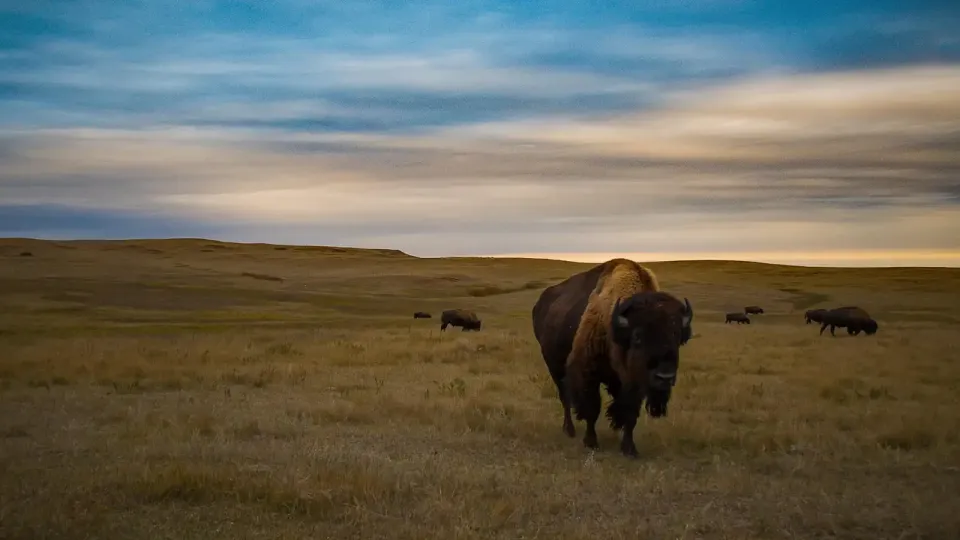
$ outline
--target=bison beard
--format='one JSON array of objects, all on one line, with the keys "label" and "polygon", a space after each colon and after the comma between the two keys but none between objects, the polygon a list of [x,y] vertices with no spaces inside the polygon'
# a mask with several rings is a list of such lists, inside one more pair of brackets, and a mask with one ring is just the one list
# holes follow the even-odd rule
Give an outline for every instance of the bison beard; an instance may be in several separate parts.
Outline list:
[{"label": "bison beard", "polygon": [[645,408],[650,416],[654,418],[659,418],[667,416],[667,407],[670,396],[670,390],[651,389],[646,400]]},{"label": "bison beard", "polygon": [[633,394],[624,395],[617,390],[611,389],[611,385],[607,385],[607,392],[615,397],[607,406],[605,414],[611,428],[615,431],[620,431],[627,426],[630,412],[637,409],[640,405],[638,401],[643,400],[645,409],[649,416],[653,418],[667,417],[667,405],[670,398],[670,390],[649,389],[645,400]]}]

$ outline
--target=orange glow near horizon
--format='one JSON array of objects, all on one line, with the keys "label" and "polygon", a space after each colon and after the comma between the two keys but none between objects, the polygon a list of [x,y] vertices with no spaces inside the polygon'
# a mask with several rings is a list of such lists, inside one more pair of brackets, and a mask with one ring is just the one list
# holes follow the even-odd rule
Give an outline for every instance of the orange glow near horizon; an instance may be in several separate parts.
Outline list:
[{"label": "orange glow near horizon", "polygon": [[574,262],[597,263],[618,257],[623,257],[639,261],[650,262],[705,260],[728,260],[804,266],[879,267],[925,266],[942,267],[960,267],[960,250],[838,250],[834,251],[800,252],[781,251],[673,253],[629,252],[564,253],[522,253],[489,255],[498,258],[533,258],[563,260]]}]

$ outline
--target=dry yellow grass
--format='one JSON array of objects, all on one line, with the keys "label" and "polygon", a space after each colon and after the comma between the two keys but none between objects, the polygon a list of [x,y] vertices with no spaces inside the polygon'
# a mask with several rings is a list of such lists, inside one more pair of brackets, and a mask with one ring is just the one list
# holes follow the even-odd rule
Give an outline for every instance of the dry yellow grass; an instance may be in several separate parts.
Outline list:
[{"label": "dry yellow grass", "polygon": [[[669,419],[642,419],[635,436],[642,456],[633,462],[618,454],[616,434],[600,426],[600,452],[592,453],[561,433],[561,410],[532,334],[529,311],[543,287],[590,265],[535,260],[417,259],[395,252],[224,243],[204,240],[101,242],[48,242],[6,239],[0,247],[0,538],[609,538],[960,538],[960,384],[960,271],[943,269],[812,269],[729,262],[651,263],[666,290],[689,297],[695,308],[694,338],[685,349]],[[818,336],[818,326],[803,324],[802,312],[812,306],[865,306],[882,325],[874,337]],[[439,311],[453,306],[475,309],[484,321],[482,332],[439,331]],[[724,313],[752,303],[765,307],[750,326],[724,325]],[[432,311],[434,319],[412,320],[416,310]]]}]

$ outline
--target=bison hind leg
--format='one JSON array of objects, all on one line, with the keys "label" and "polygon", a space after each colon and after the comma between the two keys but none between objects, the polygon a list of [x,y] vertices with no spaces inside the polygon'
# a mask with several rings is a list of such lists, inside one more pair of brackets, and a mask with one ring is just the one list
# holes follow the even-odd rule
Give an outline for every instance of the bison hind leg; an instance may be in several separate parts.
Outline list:
[{"label": "bison hind leg", "polygon": [[563,408],[563,421],[562,430],[567,436],[573,438],[576,434],[576,430],[572,420],[570,401],[568,394],[567,384],[565,379],[565,375],[562,370],[551,370],[550,373],[557,389],[559,399]]}]

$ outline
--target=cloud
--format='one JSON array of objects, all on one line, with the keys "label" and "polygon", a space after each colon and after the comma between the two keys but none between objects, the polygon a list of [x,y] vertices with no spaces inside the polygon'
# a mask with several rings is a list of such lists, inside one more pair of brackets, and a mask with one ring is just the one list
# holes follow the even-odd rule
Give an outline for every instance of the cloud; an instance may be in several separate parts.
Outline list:
[{"label": "cloud", "polygon": [[[387,8],[374,2],[276,2],[273,7],[202,0],[180,8],[149,1],[114,9],[104,2],[84,0],[57,12],[47,4],[0,9],[1,20],[15,30],[0,39],[0,187],[6,230],[20,232],[165,231],[189,237],[216,232],[220,238],[391,246],[422,254],[599,251],[651,251],[672,252],[797,249],[952,249],[958,220],[960,153],[960,70],[942,23],[951,17],[920,5],[899,22],[872,4],[850,2],[837,12],[813,8],[791,11],[770,3],[708,2],[699,9],[657,1],[587,7],[554,2],[536,6],[481,1],[456,4],[429,2]],[[899,55],[880,45],[907,36],[916,40]]]},{"label": "cloud", "polygon": [[[231,184],[241,191],[263,191],[262,180],[269,176],[272,189],[309,188],[333,183],[427,185],[436,190],[438,184],[500,185],[522,179],[526,185],[554,185],[559,181],[591,181],[590,189],[623,189],[642,197],[671,198],[682,187],[716,192],[719,187],[736,199],[769,197],[763,190],[773,187],[781,197],[816,191],[821,197],[854,195],[858,186],[871,188],[860,196],[948,195],[960,140],[960,97],[952,90],[960,85],[960,67],[932,67],[757,79],[676,94],[662,108],[609,117],[566,118],[538,121],[522,120],[437,129],[419,134],[325,134],[235,129],[168,128],[145,130],[35,130],[9,133],[5,152],[16,154],[6,168],[7,184],[26,186],[34,179],[86,174],[104,179],[149,177],[153,185],[193,176],[201,181],[190,183],[197,192],[220,193]],[[296,112],[279,108],[271,111],[280,116]],[[668,177],[674,191],[660,188]]]},{"label": "cloud", "polygon": [[229,234],[229,230],[214,224],[192,221],[172,220],[167,216],[128,211],[110,211],[80,208],[71,205],[53,204],[11,205],[0,204],[0,237],[37,237],[49,239],[89,238],[94,239],[155,238],[194,236],[218,236]]},{"label": "cloud", "polygon": [[[384,10],[362,2],[351,7],[280,2],[273,11],[250,13],[210,2],[196,2],[182,9],[164,9],[161,3],[145,2],[135,8],[119,8],[103,2],[86,2],[65,11],[21,8],[8,27],[38,29],[40,20],[62,31],[43,40],[25,33],[19,45],[0,57],[0,125],[23,127],[83,126],[120,129],[146,125],[185,125],[291,129],[308,132],[383,131],[555,114],[564,110],[621,111],[656,102],[660,93],[683,81],[731,75],[770,66],[778,59],[766,54],[760,36],[725,30],[693,28],[680,34],[648,25],[584,26],[573,23],[569,5],[546,17],[514,12],[503,5],[451,7],[435,2]],[[149,40],[129,28],[151,26]],[[299,111],[296,119],[278,111]]]},{"label": "cloud", "polygon": [[[522,118],[545,118],[567,111],[616,114],[658,105],[662,95],[682,88],[763,73],[775,75],[833,65],[820,44],[869,32],[844,47],[868,56],[894,32],[910,31],[911,44],[921,39],[951,47],[943,13],[918,7],[898,23],[867,4],[857,4],[841,25],[808,28],[827,12],[791,13],[760,4],[708,0],[689,6],[654,1],[587,9],[565,1],[520,7],[499,2],[472,2],[457,6],[435,1],[388,8],[376,2],[329,3],[275,2],[269,7],[202,0],[174,7],[160,2],[140,2],[120,7],[105,1],[87,0],[64,6],[46,1],[0,10],[11,46],[0,53],[0,126],[133,128],[148,125],[190,125],[200,127],[241,127],[320,132],[384,132]],[[789,40],[796,33],[823,36],[813,44]],[[898,64],[950,58],[905,55]]]},{"label": "cloud", "polygon": [[862,13],[844,17],[815,33],[816,39],[810,40],[807,64],[812,68],[834,70],[895,67],[913,64],[954,63],[960,61],[960,41],[955,30],[960,21],[960,11],[946,3],[929,2],[921,5],[904,4],[896,8],[900,13],[887,11]]},{"label": "cloud", "polygon": [[[960,68],[952,66],[925,67],[745,80],[720,87],[682,93],[657,110],[597,119],[560,119],[480,124],[452,130],[459,133],[533,143],[565,144],[575,147],[588,147],[599,154],[691,160],[709,159],[764,162],[799,159],[810,160],[858,161],[882,156],[884,162],[956,164],[953,145],[960,130],[960,98],[954,89],[960,87]],[[917,151],[935,141],[948,144],[940,150],[932,147]]]}]

